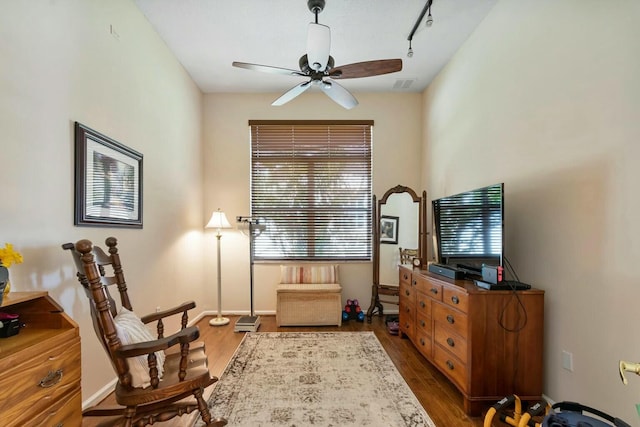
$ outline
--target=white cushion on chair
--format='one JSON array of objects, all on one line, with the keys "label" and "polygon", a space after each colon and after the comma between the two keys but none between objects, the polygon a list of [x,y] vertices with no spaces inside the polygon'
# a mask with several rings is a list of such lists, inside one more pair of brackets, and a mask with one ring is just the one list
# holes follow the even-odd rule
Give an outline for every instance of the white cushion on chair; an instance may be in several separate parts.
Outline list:
[{"label": "white cushion on chair", "polygon": [[[152,341],[157,340],[137,315],[123,306],[114,320],[117,335],[123,345]],[[150,381],[149,368],[146,354],[132,358],[128,358],[129,370],[132,377],[132,386],[144,388],[150,386]],[[156,351],[158,374],[159,378],[163,378],[165,355],[163,351]]]}]

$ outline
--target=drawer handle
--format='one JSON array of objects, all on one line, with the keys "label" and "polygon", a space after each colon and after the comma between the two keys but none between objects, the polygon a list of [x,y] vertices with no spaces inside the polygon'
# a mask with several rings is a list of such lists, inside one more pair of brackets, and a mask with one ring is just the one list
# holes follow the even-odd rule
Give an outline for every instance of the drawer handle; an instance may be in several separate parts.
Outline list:
[{"label": "drawer handle", "polygon": [[448,323],[453,324],[455,323],[455,320],[453,315],[447,315],[446,320],[447,318]]},{"label": "drawer handle", "polygon": [[421,308],[425,308],[426,306],[425,302],[424,301],[420,301],[420,304]]},{"label": "drawer handle", "polygon": [[59,423],[54,427],[63,427],[63,423]]},{"label": "drawer handle", "polygon": [[423,338],[421,338],[420,341],[421,345],[424,346],[425,346],[425,342]]},{"label": "drawer handle", "polygon": [[454,368],[454,364],[449,360],[447,360],[446,363],[447,367],[451,370],[455,369]]},{"label": "drawer handle", "polygon": [[43,378],[39,381],[39,386],[43,388],[49,388],[59,383],[63,376],[63,372],[61,368],[55,371],[55,372],[51,371]]},{"label": "drawer handle", "polygon": [[449,337],[446,341],[447,343],[450,347],[455,347],[455,343],[453,339]]},{"label": "drawer handle", "polygon": [[405,290],[405,292],[406,296],[410,296],[410,291],[409,290]]},{"label": "drawer handle", "polygon": [[425,327],[426,325],[425,321],[421,319],[420,322],[422,327]]},{"label": "drawer handle", "polygon": [[412,283],[412,285],[416,286],[417,285],[417,281],[415,280],[413,280]]},{"label": "drawer handle", "polygon": [[406,274],[405,273],[403,277],[405,280],[408,279],[408,275]]},{"label": "drawer handle", "polygon": [[459,298],[456,296],[452,296],[452,298],[451,299],[454,304],[459,304]]},{"label": "drawer handle", "polygon": [[437,295],[438,293],[438,289],[436,288],[431,288],[430,292]]}]

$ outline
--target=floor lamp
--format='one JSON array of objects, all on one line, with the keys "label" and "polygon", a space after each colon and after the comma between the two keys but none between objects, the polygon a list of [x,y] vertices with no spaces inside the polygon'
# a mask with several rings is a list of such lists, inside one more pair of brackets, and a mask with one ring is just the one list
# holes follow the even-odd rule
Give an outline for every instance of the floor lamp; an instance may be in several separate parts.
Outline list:
[{"label": "floor lamp", "polygon": [[214,211],[210,219],[205,228],[213,228],[217,229],[216,239],[217,237],[217,280],[218,302],[218,309],[217,316],[209,321],[210,325],[215,326],[222,326],[227,324],[231,321],[228,318],[222,317],[221,302],[221,229],[231,228],[231,226],[227,219],[225,214],[219,210]]}]

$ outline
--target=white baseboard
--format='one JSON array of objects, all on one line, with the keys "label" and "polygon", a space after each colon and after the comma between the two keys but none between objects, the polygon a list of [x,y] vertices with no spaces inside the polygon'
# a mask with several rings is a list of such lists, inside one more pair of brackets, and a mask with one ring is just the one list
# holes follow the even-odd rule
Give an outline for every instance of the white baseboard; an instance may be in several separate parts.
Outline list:
[{"label": "white baseboard", "polygon": [[542,398],[550,405],[552,405],[556,403],[555,401],[548,396],[544,394],[543,393]]},{"label": "white baseboard", "polygon": [[95,393],[86,400],[82,402],[82,409],[83,411],[90,407],[96,405],[106,398],[115,388],[117,382],[117,378],[115,378],[108,383],[101,389]]},{"label": "white baseboard", "polygon": [[[217,311],[208,310],[202,312],[192,320],[189,321],[189,327],[196,323],[204,317],[207,316],[217,316]],[[250,315],[250,310],[233,310],[229,311],[223,311],[222,314],[223,316],[236,315],[241,316]],[[257,310],[259,311],[254,310],[254,315],[274,315],[276,314],[275,310]]]}]

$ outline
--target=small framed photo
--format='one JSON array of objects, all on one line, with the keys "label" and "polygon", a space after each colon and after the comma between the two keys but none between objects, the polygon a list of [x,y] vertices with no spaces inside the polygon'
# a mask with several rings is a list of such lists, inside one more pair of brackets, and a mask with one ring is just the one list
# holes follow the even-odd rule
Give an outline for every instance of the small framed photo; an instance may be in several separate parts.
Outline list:
[{"label": "small framed photo", "polygon": [[388,216],[382,215],[380,222],[380,243],[393,244],[398,244],[398,237],[399,217],[395,216]]},{"label": "small framed photo", "polygon": [[142,228],[142,189],[143,155],[108,137],[77,122],[75,126],[75,217],[74,224],[80,226],[92,226]]}]

